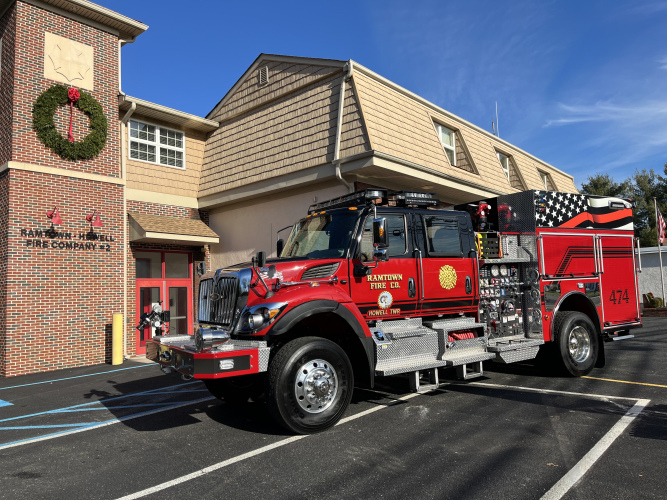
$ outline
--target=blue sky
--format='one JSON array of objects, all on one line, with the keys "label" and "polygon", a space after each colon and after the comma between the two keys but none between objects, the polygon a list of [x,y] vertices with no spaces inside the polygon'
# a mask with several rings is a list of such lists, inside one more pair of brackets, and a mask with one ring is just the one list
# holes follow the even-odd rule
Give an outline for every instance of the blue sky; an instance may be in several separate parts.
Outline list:
[{"label": "blue sky", "polygon": [[574,176],[577,187],[595,173],[608,173],[620,182],[636,170],[653,168],[661,172],[667,158],[667,1],[465,1],[409,1],[268,2],[261,0],[246,3],[209,0],[96,0],[101,5],[149,25],[149,29],[122,50],[123,91],[129,95],[205,117],[261,52],[355,61],[478,126],[490,130],[498,101],[500,137]]}]

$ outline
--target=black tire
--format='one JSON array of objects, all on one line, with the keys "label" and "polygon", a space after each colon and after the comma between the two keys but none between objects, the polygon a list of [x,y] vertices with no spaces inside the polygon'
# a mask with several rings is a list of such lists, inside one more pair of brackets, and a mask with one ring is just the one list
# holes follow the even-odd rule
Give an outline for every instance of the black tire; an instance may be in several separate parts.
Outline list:
[{"label": "black tire", "polygon": [[555,363],[560,372],[574,376],[584,376],[591,372],[595,365],[599,350],[599,339],[595,326],[588,316],[579,312],[566,311],[557,313],[553,329],[556,335],[554,349]]},{"label": "black tire", "polygon": [[204,384],[211,394],[217,398],[233,405],[240,405],[245,404],[251,399],[254,401],[260,398],[264,389],[265,378],[264,374],[249,375],[218,379],[210,379],[204,380]]},{"label": "black tire", "polygon": [[270,362],[266,387],[266,397],[269,410],[273,418],[286,428],[298,434],[309,434],[324,431],[337,423],[347,409],[352,396],[354,385],[353,369],[348,357],[341,347],[331,341],[316,337],[304,337],[289,342],[282,347]]}]

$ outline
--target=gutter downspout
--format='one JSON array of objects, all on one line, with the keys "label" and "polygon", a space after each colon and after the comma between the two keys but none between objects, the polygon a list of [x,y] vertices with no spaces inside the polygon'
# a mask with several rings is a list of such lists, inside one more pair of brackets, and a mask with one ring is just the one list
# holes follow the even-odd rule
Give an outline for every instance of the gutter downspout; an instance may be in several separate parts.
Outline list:
[{"label": "gutter downspout", "polygon": [[[123,186],[123,295],[123,358],[128,360],[127,345],[127,324],[128,320],[127,311],[127,271],[128,247],[127,240],[128,236],[127,211],[127,199],[126,192],[127,186]],[[126,156],[125,151],[126,147],[125,136],[126,124],[136,108],[136,103],[133,102],[121,121],[120,131],[121,153],[121,178],[127,183],[126,172]],[[124,44],[134,43],[136,36],[129,39],[119,39],[118,44],[118,88],[119,96],[125,96],[122,90],[121,79],[121,49]]]},{"label": "gutter downspout", "polygon": [[348,59],[347,66],[347,73],[343,76],[340,87],[339,96],[339,105],[336,131],[334,157],[332,162],[335,166],[335,175],[339,182],[340,182],[347,188],[349,193],[354,193],[354,186],[347,182],[342,176],[340,169],[340,146],[344,108],[344,102],[346,87],[346,82],[352,78],[353,68],[353,61]]}]

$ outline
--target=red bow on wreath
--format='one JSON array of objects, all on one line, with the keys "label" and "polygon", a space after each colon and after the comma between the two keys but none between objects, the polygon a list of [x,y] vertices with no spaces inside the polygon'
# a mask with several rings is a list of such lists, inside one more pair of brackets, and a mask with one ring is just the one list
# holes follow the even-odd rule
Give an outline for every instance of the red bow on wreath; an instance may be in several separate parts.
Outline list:
[{"label": "red bow on wreath", "polygon": [[72,133],[73,111],[73,104],[79,100],[80,96],[79,91],[75,88],[70,88],[68,91],[68,96],[70,107],[70,124],[68,134],[68,139],[70,142],[74,142],[74,138]]}]

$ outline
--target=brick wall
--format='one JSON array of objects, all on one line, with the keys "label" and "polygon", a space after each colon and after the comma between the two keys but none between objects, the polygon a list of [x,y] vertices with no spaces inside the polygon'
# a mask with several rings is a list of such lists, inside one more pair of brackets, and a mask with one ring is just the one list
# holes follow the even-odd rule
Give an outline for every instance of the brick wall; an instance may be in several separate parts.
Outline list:
[{"label": "brick wall", "polygon": [[[205,262],[208,270],[210,270],[210,249],[208,245],[200,245],[194,246],[158,243],[138,243],[134,242],[129,245],[127,256],[127,333],[127,352],[131,355],[136,352],[136,326],[138,322],[136,311],[136,277],[135,253],[139,251],[187,251],[192,253],[193,259],[193,323],[196,319],[196,306],[198,298],[199,280],[196,271],[197,265],[201,262]],[[128,200],[127,205],[128,212],[135,212],[147,214],[197,220],[201,220],[208,225],[208,212],[190,208]],[[194,328],[198,328],[196,322]],[[204,253],[200,250],[204,248]]]},{"label": "brick wall", "polygon": [[[18,0],[16,4],[16,35],[15,50],[16,66],[13,102],[13,131],[12,160],[27,163],[116,177],[120,176],[120,153],[118,116],[118,37],[111,34]],[[100,155],[93,159],[73,162],[61,159],[39,141],[32,127],[32,106],[40,94],[58,82],[44,79],[44,43],[45,31],[94,47],[95,89],[89,92],[101,105],[109,123],[107,142]],[[81,140],[88,134],[89,126],[87,115],[75,109],[73,130],[76,139]],[[69,108],[63,105],[55,114],[56,126],[66,135],[69,122]]]},{"label": "brick wall", "polygon": [[[7,376],[101,363],[110,360],[110,347],[112,314],[122,312],[123,198],[122,186],[34,172],[11,170],[9,174],[9,222],[6,288],[7,297],[4,353],[5,365],[0,375]],[[94,210],[100,210],[104,227],[94,230],[107,241],[84,239],[91,226],[84,218]],[[63,224],[57,228],[61,236],[51,237],[44,232],[51,226],[44,212],[55,205],[59,206]]]},{"label": "brick wall", "polygon": [[9,185],[9,178],[8,171],[0,173],[0,374],[5,372],[6,355],[5,354],[5,330],[6,296],[7,266],[7,241],[8,219]]},{"label": "brick wall", "polygon": [[0,20],[0,38],[2,41],[2,52],[0,55],[1,62],[0,73],[0,166],[10,160],[11,156],[12,140],[12,106],[14,83],[14,47],[16,16],[16,5],[12,5]]}]

